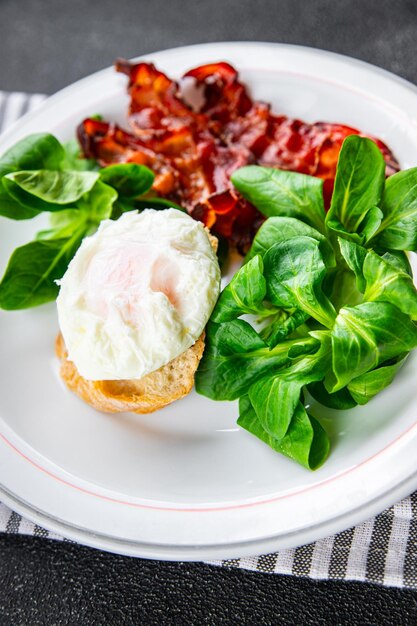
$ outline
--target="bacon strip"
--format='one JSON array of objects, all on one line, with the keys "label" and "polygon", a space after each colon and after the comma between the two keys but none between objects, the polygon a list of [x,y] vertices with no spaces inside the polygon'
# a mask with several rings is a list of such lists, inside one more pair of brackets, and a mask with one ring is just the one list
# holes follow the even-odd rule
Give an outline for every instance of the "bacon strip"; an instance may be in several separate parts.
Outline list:
[{"label": "bacon strip", "polygon": [[[115,69],[127,75],[130,98],[129,117],[130,133],[111,123],[89,119],[84,120],[78,129],[78,137],[85,157],[97,159],[102,166],[120,162],[135,162],[149,166],[156,174],[153,188],[156,193],[184,206],[193,217],[202,221],[217,235],[225,238],[242,253],[246,251],[263,219],[262,215],[236,191],[230,181],[231,174],[239,167],[249,164],[259,164],[308,174],[324,179],[325,203],[329,205],[333,188],[338,155],[344,139],[351,134],[367,135],[347,126],[325,122],[309,124],[299,120],[273,114],[268,104],[252,100],[246,88],[239,80],[237,71],[226,62],[208,64],[191,70],[182,78],[192,78],[203,95],[203,103],[199,111],[194,110],[182,95],[181,86],[149,63],[132,64],[124,60],[117,60]],[[387,176],[399,170],[398,162],[388,147],[378,139],[371,137],[377,144],[385,158]]]}]

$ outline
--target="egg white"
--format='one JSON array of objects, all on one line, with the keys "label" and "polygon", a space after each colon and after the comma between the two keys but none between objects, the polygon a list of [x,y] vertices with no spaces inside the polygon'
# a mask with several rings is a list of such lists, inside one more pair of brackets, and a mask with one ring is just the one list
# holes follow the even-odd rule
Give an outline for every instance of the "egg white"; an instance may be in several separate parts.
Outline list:
[{"label": "egg white", "polygon": [[127,212],[116,221],[104,220],[95,235],[85,238],[60,282],[60,290],[57,300],[59,324],[68,352],[68,356],[84,379],[97,380],[138,379],[166,364],[191,346],[202,333],[218,297],[220,288],[220,271],[218,262],[203,225],[175,208],[159,211],[148,209],[141,213]]}]

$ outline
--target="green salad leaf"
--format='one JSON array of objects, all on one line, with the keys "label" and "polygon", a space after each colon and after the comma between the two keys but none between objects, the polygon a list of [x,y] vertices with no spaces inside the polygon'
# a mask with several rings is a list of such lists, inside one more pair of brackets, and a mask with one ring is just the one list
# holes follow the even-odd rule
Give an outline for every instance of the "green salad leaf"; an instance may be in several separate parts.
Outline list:
[{"label": "green salad leaf", "polygon": [[302,174],[258,166],[247,166],[237,170],[232,174],[231,179],[236,189],[258,209],[265,217],[279,216],[296,218],[308,224],[319,231],[323,231],[325,214],[322,190],[323,184],[322,180]]},{"label": "green salad leaf", "polygon": [[58,169],[65,156],[65,152],[63,148],[56,138],[49,134],[43,133],[31,135],[20,141],[3,154],[0,160],[0,215],[13,219],[19,220],[24,219],[30,219],[36,216],[40,212],[35,208],[26,206],[22,206],[20,202],[9,194],[4,186],[4,176],[22,170],[45,168],[46,169]]},{"label": "green salad leaf", "polygon": [[274,244],[284,242],[298,236],[306,236],[315,239],[319,242],[320,251],[327,267],[331,267],[335,265],[335,255],[332,247],[327,238],[321,233],[307,224],[297,219],[289,217],[271,217],[262,224],[255,236],[251,247],[245,259],[245,263],[258,254],[263,257],[266,253]]},{"label": "green salad leaf", "polygon": [[259,255],[254,257],[235,274],[231,281],[222,292],[214,310],[211,318],[214,322],[219,323],[232,320],[240,316],[245,313],[270,316],[275,311],[269,307],[264,307],[263,304],[266,294],[266,283],[263,273],[263,264],[262,259]]},{"label": "green salad leaf", "polygon": [[256,166],[242,168],[233,174],[232,181],[238,191],[268,218],[259,229],[241,268],[221,293],[208,327],[206,349],[196,375],[196,391],[216,400],[240,399],[238,424],[276,451],[289,457],[309,469],[316,469],[326,460],[330,447],[329,438],[320,423],[320,404],[341,411],[365,404],[390,385],[412,350],[417,347],[417,291],[413,282],[410,263],[405,250],[417,250],[417,168],[396,174],[385,180],[385,163],[379,148],[372,140],[352,135],[345,140],[341,149],[329,212],[325,216],[321,181],[308,176]]},{"label": "green salad leaf", "polygon": [[295,308],[300,309],[328,328],[332,327],[336,314],[333,306],[322,290],[322,284],[327,269],[322,256],[319,242],[311,237],[299,236],[273,245],[264,256],[264,273],[267,283],[267,298],[274,305],[288,309]]},{"label": "green salad leaf", "polygon": [[372,140],[360,137],[352,134],[345,139],[340,153],[331,204],[326,217],[326,226],[330,230],[357,243],[366,243],[376,232],[382,221],[383,213],[378,207],[384,189],[385,163],[380,150]]},{"label": "green salad leaf", "polygon": [[376,239],[377,244],[386,249],[417,251],[417,167],[411,169],[399,172],[387,179],[381,205],[384,217],[379,233]]},{"label": "green salad leaf", "polygon": [[300,399],[302,385],[296,382],[289,382],[284,380],[279,377],[265,378],[253,384],[249,389],[249,398],[262,427],[267,433],[275,438],[282,439],[285,435],[289,427],[296,409],[299,403]]},{"label": "green salad leaf", "polygon": [[404,271],[399,269],[397,264],[395,265],[386,258],[382,257],[370,250],[365,257],[363,265],[363,275],[366,282],[366,288],[364,294],[364,301],[376,301],[392,303],[401,311],[410,316],[412,320],[417,320],[417,293],[413,283],[412,277]]},{"label": "green salad leaf", "polygon": [[66,205],[73,204],[92,189],[99,177],[99,173],[87,171],[67,171],[45,170],[22,170],[6,175],[3,180],[9,193],[14,195],[18,198],[17,192],[20,188],[26,195],[26,203],[29,203],[34,197],[43,201],[44,203],[56,205]]},{"label": "green salad leaf", "polygon": [[417,347],[417,327],[408,316],[404,314],[389,302],[365,302],[355,307],[347,307],[340,310],[331,333],[333,361],[331,370],[326,377],[325,382],[326,389],[330,392],[338,391],[350,383],[352,379],[373,369],[385,361],[396,357]]},{"label": "green salad leaf", "polygon": [[291,363],[289,352],[294,345],[303,346],[308,349],[317,342],[311,338],[289,340],[281,343],[271,350],[247,321],[239,319],[220,324],[209,323],[206,330],[206,346],[204,357],[196,374],[195,383],[198,392],[215,400],[233,400],[246,393],[251,385],[273,369],[275,371]]},{"label": "green salad leaf", "polygon": [[366,286],[366,280],[363,274],[363,267],[366,255],[367,255],[367,249],[357,244],[345,239],[339,237],[338,242],[341,253],[349,269],[353,272],[356,279],[356,283],[357,289],[360,293],[364,293]]},{"label": "green salad leaf", "polygon": [[[35,134],[19,142],[0,158],[0,215],[17,220],[32,219],[44,211],[50,215],[50,226],[37,233],[34,241],[17,249],[12,256],[0,284],[0,308],[7,309],[29,308],[55,299],[58,289],[55,281],[61,278],[84,237],[93,234],[104,219],[117,219],[123,212],[155,207],[160,209],[175,206],[172,202],[162,198],[146,198],[154,181],[154,173],[145,166],[132,163],[115,164],[101,169],[95,160],[83,159],[77,141],[71,141],[63,145],[51,134]],[[29,262],[33,256],[33,265]]]},{"label": "green salad leaf", "polygon": [[313,398],[323,405],[338,410],[347,410],[355,407],[358,403],[352,396],[347,386],[336,392],[329,393],[326,389],[323,382],[319,380],[308,384],[307,389]]},{"label": "green salad leaf", "polygon": [[318,421],[307,412],[301,402],[297,406],[293,418],[285,436],[281,439],[274,438],[263,428],[248,396],[244,394],[239,401],[239,414],[238,425],[257,437],[276,451],[290,458],[310,470],[316,470],[322,465],[328,456],[330,448],[330,443],[328,435]]},{"label": "green salad leaf", "polygon": [[121,163],[108,166],[100,170],[99,174],[103,182],[115,188],[118,193],[120,198],[127,199],[133,199],[146,193],[152,186],[155,177],[153,172],[146,166],[133,163]]},{"label": "green salad leaf", "polygon": [[81,228],[70,237],[63,239],[54,239],[34,241],[18,248],[13,252],[0,285],[0,307],[6,310],[14,310],[28,308],[40,305],[55,299],[58,293],[58,287],[55,281],[63,276],[70,260],[81,242],[82,234]]},{"label": "green salad leaf", "polygon": [[65,158],[65,150],[58,140],[52,135],[48,133],[33,134],[19,141],[2,155],[0,159],[0,176],[4,176],[7,173],[15,172],[20,170],[45,169],[55,170],[60,168],[61,164]]},{"label": "green salad leaf", "polygon": [[[77,204],[79,211],[83,212],[85,217],[86,227],[90,234],[96,229],[102,220],[112,217],[113,208],[118,196],[116,191],[108,185],[98,180],[87,196],[82,197]],[[57,218],[54,214],[51,218],[53,225]]]},{"label": "green salad leaf", "polygon": [[280,341],[296,332],[309,318],[309,314],[299,309],[296,309],[292,312],[287,312],[283,310],[273,316],[269,323],[260,330],[260,335],[268,344],[271,349]]},{"label": "green salad leaf", "polygon": [[62,210],[64,208],[75,208],[75,204],[68,204],[64,206],[63,205],[50,202],[44,200],[35,195],[32,195],[24,190],[6,175],[1,181],[3,188],[8,195],[8,197],[14,201],[18,207],[19,215],[21,215],[21,211],[29,211],[25,219],[29,219],[43,212],[53,212]]},{"label": "green salad leaf", "polygon": [[408,354],[401,354],[390,362],[378,367],[373,370],[355,378],[350,382],[347,388],[350,394],[357,404],[363,405],[370,401],[377,394],[391,384],[394,378],[406,361]]},{"label": "green salad leaf", "polygon": [[79,201],[77,208],[64,210],[51,214],[50,229],[40,232],[34,241],[15,250],[11,257],[5,273],[0,283],[0,308],[11,310],[34,307],[55,299],[59,290],[55,281],[63,276],[71,259],[74,255],[84,237],[94,232],[102,220],[111,217],[113,204],[117,196],[115,190],[98,180],[89,193]]},{"label": "green salad leaf", "polygon": [[61,164],[61,169],[74,171],[97,171],[100,169],[98,163],[93,159],[84,158],[79,144],[76,139],[73,139],[63,144],[65,155],[63,164]]},{"label": "green salad leaf", "polygon": [[413,273],[409,259],[407,255],[404,251],[398,250],[390,250],[383,253],[381,253],[381,257],[400,271],[405,273],[412,277]]}]

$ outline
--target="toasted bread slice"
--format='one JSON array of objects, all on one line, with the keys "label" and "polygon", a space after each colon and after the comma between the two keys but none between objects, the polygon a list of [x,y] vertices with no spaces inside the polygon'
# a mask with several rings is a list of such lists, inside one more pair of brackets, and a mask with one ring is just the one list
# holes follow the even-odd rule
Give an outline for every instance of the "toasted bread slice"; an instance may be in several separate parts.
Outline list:
[{"label": "toasted bread slice", "polygon": [[148,413],[153,412],[185,396],[191,391],[194,381],[194,374],[204,353],[204,331],[198,340],[187,350],[159,369],[137,380],[115,380],[93,381],[84,379],[78,372],[74,363],[68,360],[66,347],[60,332],[56,340],[56,353],[61,362],[60,375],[68,388],[93,407],[100,411],[111,413],[123,412]]},{"label": "toasted bread slice", "polygon": [[[205,334],[204,330],[195,343],[187,350],[157,370],[139,379],[91,381],[82,378],[73,362],[69,361],[65,343],[61,333],[57,335],[55,348],[56,353],[61,362],[60,374],[67,387],[86,402],[98,410],[109,413],[126,412],[133,412],[141,414],[153,412],[187,395],[191,390],[194,383],[194,376],[203,354]],[[218,239],[205,228],[214,251],[217,252]]]}]

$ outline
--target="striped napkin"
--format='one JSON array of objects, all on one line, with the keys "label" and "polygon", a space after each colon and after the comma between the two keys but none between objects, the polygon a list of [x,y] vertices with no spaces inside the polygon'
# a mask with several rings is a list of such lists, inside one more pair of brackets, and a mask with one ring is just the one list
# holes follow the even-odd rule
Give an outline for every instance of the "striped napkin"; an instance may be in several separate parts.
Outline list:
[{"label": "striped napkin", "polygon": [[[239,568],[266,573],[288,574],[315,579],[323,579],[367,581],[389,586],[417,589],[417,492],[374,518],[346,531],[311,544],[292,549],[284,549],[272,554],[238,559],[208,561],[209,564],[227,567]],[[40,104],[45,97],[40,94],[8,93],[0,92],[0,132],[4,131],[8,126],[22,115]],[[11,534],[23,534],[57,540],[67,540],[23,518],[0,503],[0,532]]]}]

